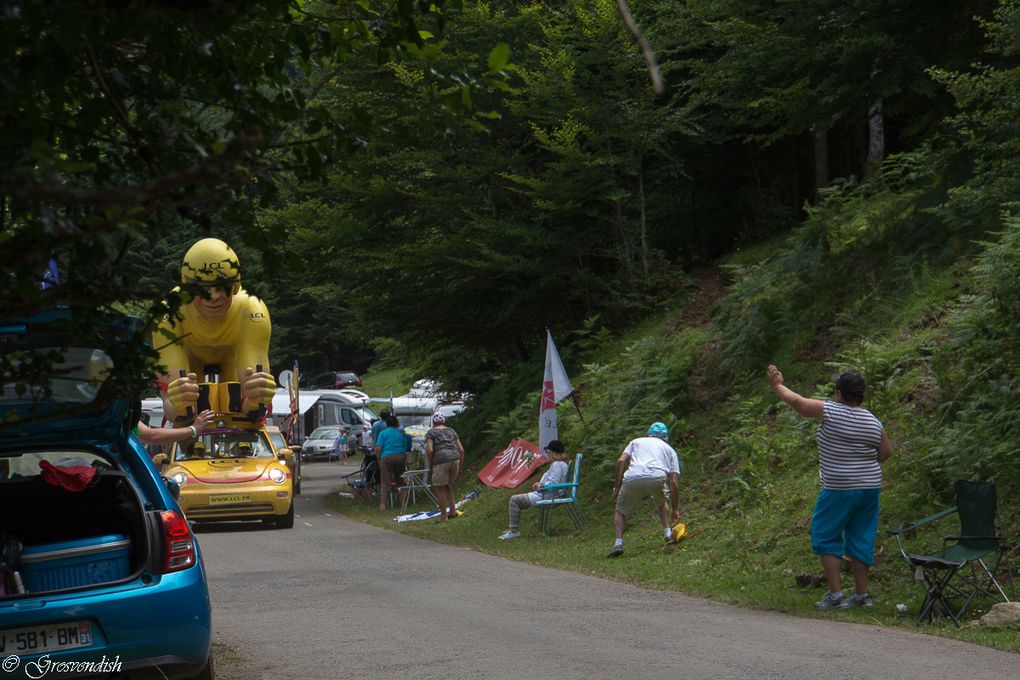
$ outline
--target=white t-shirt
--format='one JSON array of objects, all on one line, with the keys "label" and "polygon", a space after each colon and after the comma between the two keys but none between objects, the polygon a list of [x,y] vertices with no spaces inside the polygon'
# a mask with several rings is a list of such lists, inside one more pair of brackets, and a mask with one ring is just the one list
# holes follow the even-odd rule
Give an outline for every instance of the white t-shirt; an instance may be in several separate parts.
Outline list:
[{"label": "white t-shirt", "polygon": [[624,451],[630,458],[630,463],[623,476],[624,480],[644,478],[666,478],[670,473],[679,474],[680,468],[678,453],[665,441],[657,437],[645,436],[631,441]]},{"label": "white t-shirt", "polygon": [[[569,469],[567,462],[556,460],[555,459],[539,481],[540,488],[544,487],[551,484],[557,484],[566,483]],[[529,493],[532,504],[540,500],[552,498],[564,498],[567,494],[567,489],[560,488],[545,492],[539,491],[534,491]]]}]

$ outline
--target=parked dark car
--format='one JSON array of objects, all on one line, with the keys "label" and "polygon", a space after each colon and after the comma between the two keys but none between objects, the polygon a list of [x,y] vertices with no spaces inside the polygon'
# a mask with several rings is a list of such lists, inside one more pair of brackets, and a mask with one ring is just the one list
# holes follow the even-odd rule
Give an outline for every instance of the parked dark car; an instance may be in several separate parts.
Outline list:
[{"label": "parked dark car", "polygon": [[[176,501],[173,484],[161,478],[141,443],[130,433],[140,412],[127,395],[117,396],[104,405],[95,404],[105,372],[111,365],[101,335],[85,340],[67,336],[69,313],[60,309],[15,322],[0,322],[0,351],[13,361],[29,361],[40,352],[58,352],[62,360],[49,386],[0,384],[0,553],[0,647],[5,657],[4,668],[13,674],[14,662],[27,672],[31,663],[93,662],[118,660],[119,667],[106,666],[99,676],[115,669],[117,677],[147,677],[212,679],[210,600],[198,543]],[[135,332],[132,320],[115,316],[116,334]]]},{"label": "parked dark car", "polygon": [[346,371],[342,372],[332,371],[318,375],[313,384],[313,389],[341,389],[349,387],[361,387],[363,383],[359,375],[353,372]]}]

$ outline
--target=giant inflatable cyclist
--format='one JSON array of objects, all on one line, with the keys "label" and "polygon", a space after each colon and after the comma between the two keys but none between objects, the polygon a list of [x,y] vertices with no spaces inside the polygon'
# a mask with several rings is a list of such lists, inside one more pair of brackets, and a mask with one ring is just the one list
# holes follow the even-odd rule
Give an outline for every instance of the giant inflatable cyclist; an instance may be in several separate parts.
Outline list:
[{"label": "giant inflatable cyclist", "polygon": [[234,251],[220,239],[206,238],[195,243],[184,256],[181,271],[181,282],[195,292],[192,301],[180,307],[176,316],[162,320],[154,333],[154,345],[160,353],[159,362],[168,371],[158,377],[166,418],[178,421],[198,412],[199,376],[205,376],[211,369],[218,374],[218,382],[240,382],[240,413],[256,413],[260,406],[271,404],[276,382],[269,372],[268,353],[271,331],[270,315],[263,301],[247,294],[240,286],[240,263]]}]

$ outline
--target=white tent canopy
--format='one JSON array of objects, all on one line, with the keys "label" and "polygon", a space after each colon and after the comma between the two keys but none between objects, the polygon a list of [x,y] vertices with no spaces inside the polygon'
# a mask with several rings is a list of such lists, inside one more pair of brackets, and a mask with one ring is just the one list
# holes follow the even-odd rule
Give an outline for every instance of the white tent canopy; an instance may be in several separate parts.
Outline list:
[{"label": "white tent canopy", "polygon": [[[290,397],[286,390],[278,390],[276,394],[273,398],[272,407],[272,414],[276,416],[284,416],[290,413]],[[299,393],[299,413],[303,415],[320,399],[321,395],[316,393]]]}]

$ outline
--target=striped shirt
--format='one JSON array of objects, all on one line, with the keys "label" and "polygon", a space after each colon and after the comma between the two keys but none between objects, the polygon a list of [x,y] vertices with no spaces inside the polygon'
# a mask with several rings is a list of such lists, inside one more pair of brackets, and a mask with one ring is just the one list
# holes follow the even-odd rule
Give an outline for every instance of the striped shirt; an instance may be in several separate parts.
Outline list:
[{"label": "striped shirt", "polygon": [[883,425],[869,410],[859,407],[853,407],[838,402],[824,401],[824,415],[817,433],[821,482],[823,487],[830,490],[869,489],[881,488],[882,470],[877,458],[882,439]]}]

